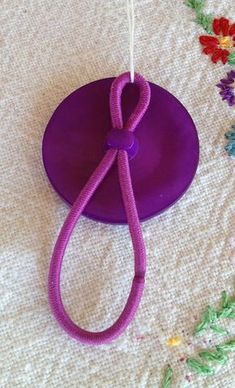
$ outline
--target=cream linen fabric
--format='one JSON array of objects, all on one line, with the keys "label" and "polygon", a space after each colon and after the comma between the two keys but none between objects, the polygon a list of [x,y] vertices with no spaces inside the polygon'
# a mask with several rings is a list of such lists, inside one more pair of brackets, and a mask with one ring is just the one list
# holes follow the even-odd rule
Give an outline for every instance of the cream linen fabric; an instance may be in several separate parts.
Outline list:
[{"label": "cream linen fabric", "polygon": [[[234,200],[235,181],[234,174],[234,161],[228,158],[224,151],[224,133],[235,120],[234,111],[221,101],[215,85],[230,67],[221,65],[214,66],[207,57],[202,55],[197,37],[203,30],[193,22],[193,13],[179,0],[136,0],[136,69],[150,80],[166,88],[182,101],[191,114],[198,128],[201,146],[201,159],[196,178],[184,198],[166,213],[143,224],[143,230],[148,256],[148,267],[145,293],[137,316],[124,335],[110,345],[95,347],[84,346],[68,337],[58,326],[50,312],[47,299],[47,276],[50,257],[55,239],[68,211],[67,207],[53,190],[44,172],[41,157],[41,142],[45,127],[53,111],[63,98],[77,88],[96,79],[116,75],[128,69],[128,46],[126,4],[125,0],[56,0],[1,0],[1,121],[1,143],[0,161],[1,183],[1,265],[0,269],[1,327],[0,355],[1,359],[0,387],[99,387],[161,387],[162,371],[168,362],[172,364],[175,374],[174,387],[188,387],[185,375],[190,374],[184,363],[178,361],[182,354],[195,355],[200,348],[208,346],[200,338],[188,345],[195,321],[208,303],[216,304],[223,289],[234,292],[234,267],[231,260],[235,254],[230,239],[235,237]],[[63,265],[62,286],[65,303],[73,319],[85,328],[100,330],[110,325],[119,314],[126,300],[129,291],[133,268],[132,250],[127,227],[106,225],[82,218],[71,242]],[[219,369],[215,376],[203,379],[193,374],[191,387],[235,387],[235,355],[231,355],[228,365]],[[235,19],[235,5],[233,0],[207,1],[208,11]],[[183,335],[184,342],[181,347],[173,349],[166,347],[166,339],[175,334]],[[212,343],[223,340],[206,334],[207,342],[211,337]],[[235,325],[230,323],[230,331],[235,334]]]}]

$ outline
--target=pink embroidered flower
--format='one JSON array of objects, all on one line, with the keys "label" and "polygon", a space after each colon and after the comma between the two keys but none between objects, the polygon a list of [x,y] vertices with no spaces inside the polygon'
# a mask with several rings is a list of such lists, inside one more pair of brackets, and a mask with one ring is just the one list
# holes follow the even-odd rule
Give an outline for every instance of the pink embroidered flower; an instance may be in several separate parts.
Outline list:
[{"label": "pink embroidered flower", "polygon": [[235,54],[234,47],[235,49],[235,23],[231,24],[228,19],[222,17],[219,19],[214,19],[213,24],[213,31],[216,36],[200,36],[199,39],[200,43],[204,46],[203,52],[207,55],[210,55],[213,62],[216,63],[221,60],[225,65],[228,61],[231,64],[235,64],[234,58]]}]

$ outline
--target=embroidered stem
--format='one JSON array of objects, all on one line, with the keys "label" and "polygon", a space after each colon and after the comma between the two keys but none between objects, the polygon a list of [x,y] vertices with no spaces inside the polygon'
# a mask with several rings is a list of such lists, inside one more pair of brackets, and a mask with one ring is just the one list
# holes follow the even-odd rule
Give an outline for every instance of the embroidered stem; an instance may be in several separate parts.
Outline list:
[{"label": "embroidered stem", "polygon": [[214,370],[210,367],[201,362],[196,359],[192,358],[188,358],[187,360],[187,364],[189,367],[191,369],[197,373],[198,374],[204,376],[212,375],[214,374]]},{"label": "embroidered stem", "polygon": [[196,18],[195,20],[198,25],[201,25],[206,32],[211,35],[212,34],[212,30],[213,16],[209,14],[199,13],[197,15],[196,13]]},{"label": "embroidered stem", "polygon": [[197,13],[202,12],[203,9],[205,5],[205,0],[186,0],[185,3],[186,5],[196,11]]},{"label": "embroidered stem", "polygon": [[203,11],[205,4],[205,0],[186,0],[185,3],[186,5],[195,11],[196,15],[196,17],[195,22],[199,25],[201,25],[208,34],[212,34],[212,28],[213,16],[209,14],[205,14]]},{"label": "embroidered stem", "polygon": [[164,375],[162,386],[162,388],[171,388],[173,377],[173,370],[170,365],[168,365]]},{"label": "embroidered stem", "polygon": [[208,306],[208,307],[204,313],[203,316],[202,320],[196,327],[194,331],[195,336],[196,335],[200,334],[206,330],[209,326],[215,322],[217,318],[217,314],[215,309],[210,306]]},{"label": "embroidered stem", "polygon": [[[221,307],[217,312],[213,307],[209,306],[208,307],[204,313],[201,321],[196,327],[194,331],[194,335],[198,335],[202,333],[208,328],[210,328],[215,332],[219,334],[228,334],[227,330],[219,326],[215,325],[215,322],[219,319],[227,318],[230,319],[235,319],[235,301],[232,297],[230,300],[226,291],[222,291],[222,298]],[[235,141],[235,132],[234,134],[234,143]]]},{"label": "embroidered stem", "polygon": [[223,365],[228,361],[228,356],[225,354],[221,352],[217,351],[203,351],[199,353],[199,355],[203,360],[208,361],[215,363],[217,363]]},{"label": "embroidered stem", "polygon": [[[231,339],[224,343],[217,345],[215,349],[201,350],[198,355],[203,360],[201,361],[193,357],[189,357],[186,362],[189,368],[199,375],[204,376],[214,375],[214,369],[209,365],[206,364],[208,363],[224,365],[229,361],[228,353],[235,351],[235,339]],[[194,334],[200,334],[208,328],[212,330],[216,333],[225,335],[229,334],[227,330],[215,324],[216,321],[221,318],[235,318],[235,298],[230,298],[227,292],[223,291],[221,294],[221,306],[219,310],[217,310],[210,306],[209,305],[203,315],[201,322],[199,323],[194,331]],[[169,383],[168,380],[171,382],[171,377],[172,371],[169,365],[165,373],[164,382]],[[227,137],[235,139],[235,131]],[[163,385],[163,388],[170,386],[168,385]],[[235,130],[235,125],[233,127]],[[205,361],[206,363],[202,362]]]},{"label": "embroidered stem", "polygon": [[220,326],[216,325],[211,325],[210,328],[212,331],[218,334],[223,335],[227,335],[230,333],[227,330]]},{"label": "embroidered stem", "polygon": [[216,350],[219,352],[225,353],[230,352],[235,350],[235,339],[231,340],[230,340],[224,344],[218,345],[216,346]]},{"label": "embroidered stem", "polygon": [[[223,365],[227,363],[229,358],[228,357],[228,353],[235,350],[235,340],[230,340],[223,344],[219,345],[216,346],[216,350],[205,350],[200,352],[199,355],[202,359],[208,362],[215,363]],[[210,375],[214,374],[214,370],[209,366],[193,358],[188,358],[187,363],[188,366],[198,374],[203,376]]]},{"label": "embroidered stem", "polygon": [[227,292],[225,290],[221,292],[223,293],[221,295],[222,301],[222,308],[227,308],[229,304],[229,301]]}]

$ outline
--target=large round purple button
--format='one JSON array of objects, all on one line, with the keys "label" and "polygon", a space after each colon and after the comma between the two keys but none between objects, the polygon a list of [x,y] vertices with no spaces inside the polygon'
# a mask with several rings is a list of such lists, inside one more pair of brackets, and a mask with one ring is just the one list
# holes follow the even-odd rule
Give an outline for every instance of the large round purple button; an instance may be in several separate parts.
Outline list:
[{"label": "large round purple button", "polygon": [[[199,143],[196,128],[189,114],[182,104],[171,94],[157,85],[150,83],[151,89],[151,101],[148,109],[135,132],[139,147],[138,153],[130,162],[130,166],[134,191],[140,220],[144,220],[163,212],[181,198],[192,182],[198,165],[199,157]],[[42,148],[44,165],[50,181],[54,188],[67,203],[72,204],[105,153],[107,135],[112,127],[109,110],[109,93],[113,77],[93,82],[80,88],[67,97],[57,108],[48,124],[44,135]],[[114,165],[88,204],[83,214],[95,220],[110,223],[127,223],[120,190],[116,165]],[[124,91],[122,99],[122,107],[124,118],[128,117],[135,106],[138,98],[138,90],[136,86],[129,84]]]}]

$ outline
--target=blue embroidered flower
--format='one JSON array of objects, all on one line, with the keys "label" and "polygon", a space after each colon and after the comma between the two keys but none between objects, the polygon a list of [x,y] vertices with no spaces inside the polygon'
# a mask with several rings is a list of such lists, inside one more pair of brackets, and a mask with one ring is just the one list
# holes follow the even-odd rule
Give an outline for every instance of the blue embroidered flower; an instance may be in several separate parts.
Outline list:
[{"label": "blue embroidered flower", "polygon": [[228,143],[225,148],[225,149],[229,155],[230,156],[234,158],[235,158],[235,125],[233,125],[231,130],[225,133],[225,137],[228,139]]}]

